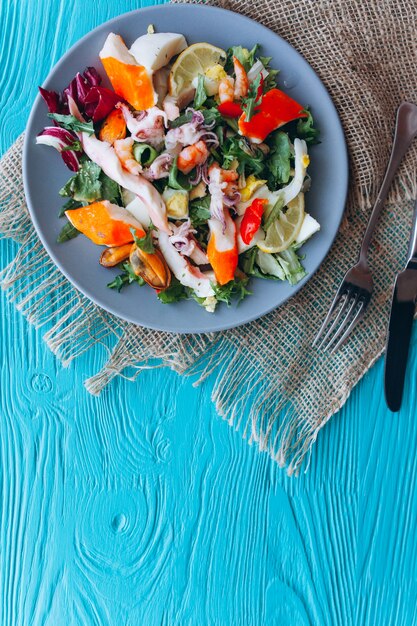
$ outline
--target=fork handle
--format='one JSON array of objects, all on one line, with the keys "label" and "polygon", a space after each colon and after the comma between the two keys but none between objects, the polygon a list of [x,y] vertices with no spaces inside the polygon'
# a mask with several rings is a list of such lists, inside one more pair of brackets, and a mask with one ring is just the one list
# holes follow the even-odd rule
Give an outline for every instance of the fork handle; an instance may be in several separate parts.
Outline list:
[{"label": "fork handle", "polygon": [[398,108],[397,112],[394,139],[390,158],[386,172],[369,220],[363,239],[359,256],[359,262],[365,267],[367,267],[367,259],[369,247],[378,219],[385,202],[390,186],[402,159],[417,134],[417,105],[407,102],[402,102]]}]

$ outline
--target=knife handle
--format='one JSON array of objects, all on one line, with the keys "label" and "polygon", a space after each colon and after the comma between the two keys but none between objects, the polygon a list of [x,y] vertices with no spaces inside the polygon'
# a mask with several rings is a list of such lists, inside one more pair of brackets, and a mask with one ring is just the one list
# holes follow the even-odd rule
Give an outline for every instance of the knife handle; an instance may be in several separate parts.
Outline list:
[{"label": "knife handle", "polygon": [[367,259],[370,242],[388,193],[391,183],[403,157],[417,134],[417,106],[409,102],[402,102],[398,108],[397,112],[394,139],[390,158],[386,172],[379,192],[376,200],[363,238],[359,256],[359,262],[365,267],[367,267]]},{"label": "knife handle", "polygon": [[414,209],[412,227],[410,238],[408,253],[407,262],[407,266],[412,260],[417,261],[417,201]]}]

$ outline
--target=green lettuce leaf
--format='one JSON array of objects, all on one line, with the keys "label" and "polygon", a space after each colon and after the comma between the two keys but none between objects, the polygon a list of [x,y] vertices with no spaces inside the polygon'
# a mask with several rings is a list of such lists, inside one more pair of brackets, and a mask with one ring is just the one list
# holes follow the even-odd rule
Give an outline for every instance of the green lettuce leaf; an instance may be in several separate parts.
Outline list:
[{"label": "green lettuce leaf", "polygon": [[267,167],[271,175],[269,178],[270,185],[275,188],[279,185],[288,183],[290,176],[291,143],[287,133],[281,131],[277,131],[272,134],[268,142],[271,149],[266,162]]},{"label": "green lettuce leaf", "polygon": [[108,200],[112,202],[117,202],[120,197],[120,190],[119,185],[105,174],[97,164],[90,160],[85,160],[76,174],[69,179],[59,192],[61,196],[72,198],[74,201],[81,202],[90,203],[96,200]]},{"label": "green lettuce leaf", "polygon": [[198,81],[196,91],[194,98],[194,109],[200,109],[207,99],[207,95],[204,84],[204,77],[202,74],[198,74]]}]

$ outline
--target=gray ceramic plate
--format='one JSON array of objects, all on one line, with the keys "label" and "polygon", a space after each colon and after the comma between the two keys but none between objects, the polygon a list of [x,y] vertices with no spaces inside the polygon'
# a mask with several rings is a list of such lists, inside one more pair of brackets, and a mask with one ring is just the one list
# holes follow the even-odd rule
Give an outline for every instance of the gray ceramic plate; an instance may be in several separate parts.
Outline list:
[{"label": "gray ceramic plate", "polygon": [[166,5],[147,8],[125,14],[104,24],[92,31],[71,48],[56,65],[44,83],[44,88],[62,90],[78,72],[91,64],[101,71],[98,53],[108,33],[112,31],[121,34],[129,46],[152,22],[158,31],[181,32],[189,42],[207,41],[223,48],[239,44],[250,48],[256,43],[262,44],[262,54],[273,56],[273,66],[280,69],[279,86],[300,102],[310,106],[321,131],[321,143],[312,149],[312,164],[309,170],[314,184],[306,197],[306,209],[322,224],[321,232],[303,247],[307,277],[295,287],[279,282],[256,279],[251,281],[252,295],[239,304],[229,308],[222,304],[214,314],[209,314],[192,300],[170,305],[160,303],[151,289],[133,285],[118,293],[105,287],[118,271],[101,268],[98,262],[99,249],[82,235],[64,244],[57,244],[56,239],[63,223],[56,215],[62,203],[58,191],[71,174],[54,150],[45,146],[36,146],[35,137],[47,123],[46,108],[40,97],[36,99],[28,123],[24,149],[23,172],[26,196],[33,222],[46,249],[62,273],[85,295],[104,309],[126,320],[151,328],[175,332],[189,333],[219,331],[251,321],[279,306],[301,288],[322,263],[337,233],[344,209],[348,182],[348,161],[343,131],[335,108],[323,84],[305,60],[289,44],[268,29],[247,18],[222,9],[193,5]]}]

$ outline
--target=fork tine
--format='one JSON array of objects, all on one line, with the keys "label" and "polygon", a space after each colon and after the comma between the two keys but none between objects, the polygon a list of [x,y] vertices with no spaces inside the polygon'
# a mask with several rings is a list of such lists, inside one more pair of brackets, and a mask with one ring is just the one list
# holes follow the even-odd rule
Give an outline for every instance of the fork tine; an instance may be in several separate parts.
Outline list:
[{"label": "fork tine", "polygon": [[356,312],[342,336],[337,343],[331,350],[331,354],[334,354],[341,346],[347,338],[353,329],[360,320],[364,316],[366,307],[364,300],[360,301]]},{"label": "fork tine", "polygon": [[318,346],[320,348],[322,348],[326,341],[331,335],[349,304],[350,300],[349,295],[349,290],[343,295],[341,296],[340,300],[344,299],[343,303],[334,319]]},{"label": "fork tine", "polygon": [[[327,314],[311,346],[315,346],[318,342],[326,327],[334,311],[345,293],[343,284],[342,284],[336,294],[331,305]],[[323,341],[319,344],[322,345]]]},{"label": "fork tine", "polygon": [[343,318],[338,327],[331,338],[323,349],[326,351],[336,342],[337,342],[341,334],[344,333],[346,327],[350,321],[351,315],[353,312],[357,303],[359,296],[358,292],[352,292],[351,296],[348,300],[348,304],[347,311]]}]

